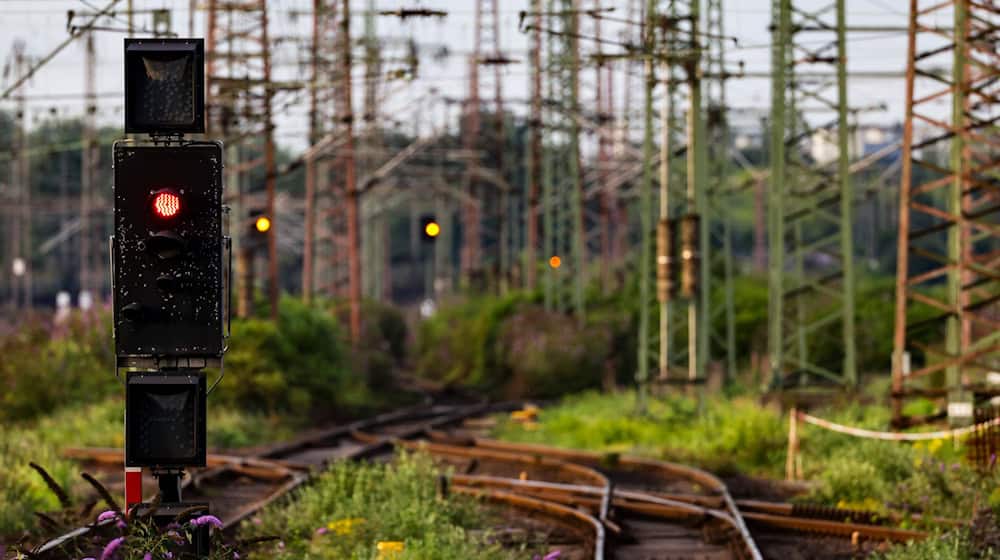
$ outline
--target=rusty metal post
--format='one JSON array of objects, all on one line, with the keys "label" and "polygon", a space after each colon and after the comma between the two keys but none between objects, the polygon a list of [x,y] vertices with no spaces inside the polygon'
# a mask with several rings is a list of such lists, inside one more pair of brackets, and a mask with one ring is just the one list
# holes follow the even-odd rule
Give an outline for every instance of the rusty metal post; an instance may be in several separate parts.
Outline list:
[{"label": "rusty metal post", "polygon": [[[312,299],[314,275],[315,209],[317,169],[316,163],[310,152],[305,163],[305,197],[302,278],[302,299],[308,305]],[[319,138],[318,98],[320,73],[319,66],[320,21],[324,14],[324,0],[313,0],[312,32],[310,50],[309,125],[308,137],[310,146],[315,145]]]},{"label": "rusty metal post", "polygon": [[[941,2],[912,0],[910,24],[911,50],[908,54],[907,119],[904,128],[904,152],[897,277],[897,309],[894,342],[893,387],[893,417],[899,427],[923,420],[903,417],[903,400],[910,396],[928,396],[948,403],[936,412],[945,413],[954,426],[971,422],[975,411],[968,387],[1000,367],[1000,323],[996,322],[1000,297],[997,246],[1000,210],[993,187],[998,159],[995,142],[997,97],[1000,86],[995,78],[999,66],[994,50],[1000,34],[995,23],[1000,16],[1000,6],[968,0]],[[929,105],[948,102],[951,110],[949,119],[928,118]],[[918,52],[922,34],[951,41]],[[940,29],[935,27],[942,16],[954,19],[953,28]],[[932,131],[922,139],[917,139],[916,120]],[[904,359],[912,349],[913,367],[908,376]],[[926,153],[947,153],[947,159],[926,157]],[[925,341],[911,336],[914,328],[920,328]],[[950,81],[943,78],[940,68],[951,68]],[[919,382],[930,378],[930,386]],[[919,167],[930,173],[916,173]]]},{"label": "rusty metal post", "polygon": [[[525,254],[526,286],[529,290],[535,290],[537,283],[537,278],[538,216],[540,187],[542,176],[542,79],[541,52],[543,48],[542,39],[542,25],[536,25],[533,33],[532,66],[531,132],[529,166],[529,200],[526,213],[527,227],[527,241]],[[538,13],[542,11],[542,0],[532,0],[532,11]]]},{"label": "rusty metal post", "polygon": [[913,138],[913,106],[915,83],[917,8],[917,0],[910,0],[906,78],[906,100],[902,146],[901,179],[899,195],[895,307],[894,344],[892,367],[892,391],[891,398],[893,423],[897,426],[901,425],[903,420],[903,393],[904,389],[903,374],[903,358],[906,348],[906,326],[908,291],[907,281],[909,265],[910,193],[912,178],[913,162],[911,157]]},{"label": "rusty metal post", "polygon": [[347,233],[349,269],[349,287],[350,329],[352,340],[356,345],[360,340],[361,330],[361,281],[359,203],[359,195],[356,183],[353,122],[352,85],[351,75],[352,63],[352,47],[350,31],[351,19],[350,0],[343,0],[342,5],[341,42],[342,54],[341,58],[343,86],[341,88],[342,102],[348,113],[341,116],[344,123],[345,144],[344,149],[344,179],[347,202]]},{"label": "rusty metal post", "polygon": [[271,318],[276,320],[278,316],[278,307],[280,291],[278,275],[277,229],[277,218],[275,214],[276,176],[275,148],[273,134],[273,112],[272,104],[273,92],[271,84],[271,67],[270,46],[268,30],[267,4],[265,0],[261,0],[261,42],[263,69],[264,91],[264,111],[265,133],[264,160],[266,199],[266,211],[272,225],[267,234],[268,260],[268,289]]}]

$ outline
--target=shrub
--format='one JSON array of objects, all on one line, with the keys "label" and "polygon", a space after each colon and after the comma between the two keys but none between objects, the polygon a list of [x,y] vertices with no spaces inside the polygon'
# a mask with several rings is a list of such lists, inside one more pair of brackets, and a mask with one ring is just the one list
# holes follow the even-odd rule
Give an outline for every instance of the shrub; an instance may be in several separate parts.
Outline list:
[{"label": "shrub", "polygon": [[235,321],[229,350],[226,356],[226,375],[219,388],[218,397],[225,403],[249,410],[292,411],[304,416],[314,407],[329,407],[331,403],[344,401],[343,396],[357,394],[359,382],[350,375],[341,332],[335,320],[324,310],[307,306],[292,298],[284,298],[281,303],[277,322],[253,318]]},{"label": "shrub", "polygon": [[597,386],[610,354],[611,333],[604,329],[591,326],[581,326],[574,318],[558,313],[551,313],[535,306],[526,306],[502,322],[497,333],[495,348],[497,367],[506,373],[506,394],[512,397],[527,395],[542,398],[552,397]]},{"label": "shrub", "polygon": [[972,560],[976,558],[988,558],[989,556],[978,556],[973,549],[971,541],[965,532],[957,531],[935,538],[931,538],[926,540],[893,547],[886,554],[876,557],[880,560]]},{"label": "shrub", "polygon": [[121,386],[113,375],[114,359],[109,313],[95,313],[84,315],[73,315],[66,324],[55,326],[30,319],[15,332],[0,340],[0,388],[0,420],[9,421],[28,420],[68,404],[98,401],[121,390]]},{"label": "shrub", "polygon": [[515,292],[503,298],[489,298],[475,299],[439,309],[435,316],[421,323],[417,336],[417,374],[425,378],[445,383],[473,387],[495,386],[500,375],[494,346],[502,321],[515,312],[521,303],[528,300],[528,295]]},{"label": "shrub", "polygon": [[513,293],[502,298],[472,300],[443,308],[432,318],[421,323],[417,337],[418,375],[445,384],[482,390],[512,398],[528,396],[546,398],[597,386],[605,373],[620,377],[623,367],[632,360],[618,360],[614,353],[626,346],[627,328],[621,314],[594,313],[583,326],[576,319],[561,313],[547,311],[533,301],[536,296],[526,293]]}]

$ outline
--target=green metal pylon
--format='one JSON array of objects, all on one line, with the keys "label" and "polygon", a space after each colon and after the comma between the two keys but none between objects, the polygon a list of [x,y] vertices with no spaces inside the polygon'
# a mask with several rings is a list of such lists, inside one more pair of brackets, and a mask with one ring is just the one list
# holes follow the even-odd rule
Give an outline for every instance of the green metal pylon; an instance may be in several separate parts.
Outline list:
[{"label": "green metal pylon", "polygon": [[545,161],[543,173],[543,191],[545,195],[545,259],[559,258],[558,266],[549,266],[546,273],[546,303],[549,308],[572,312],[580,322],[585,321],[584,285],[586,278],[586,256],[583,234],[582,178],[580,148],[581,127],[576,116],[580,113],[579,94],[580,83],[579,20],[578,0],[550,0],[548,10],[550,14],[558,10],[558,15],[551,16],[547,24],[553,31],[547,40],[548,54],[548,86],[551,99],[556,99],[562,108],[550,111],[547,121],[552,131],[545,149]]},{"label": "green metal pylon", "polygon": [[[685,361],[688,381],[698,382],[704,379],[709,356],[709,333],[711,306],[708,223],[697,219],[706,213],[708,188],[706,132],[702,90],[703,50],[701,44],[701,0],[660,2],[652,0],[646,6],[646,34],[643,41],[646,79],[646,129],[643,152],[644,165],[639,201],[641,236],[639,271],[639,339],[637,380],[643,397],[651,365],[657,365],[660,379],[667,380],[673,365]],[[651,328],[650,309],[653,305],[653,222],[654,202],[653,179],[656,126],[654,116],[655,87],[660,81],[666,84],[661,111],[659,211],[656,259],[658,263],[660,285],[655,296],[659,304],[660,320],[656,329]],[[666,284],[675,284],[676,269],[689,279],[682,283],[679,300]],[[688,247],[672,239],[677,222],[687,232]],[[686,95],[685,120],[677,119],[675,114],[682,91]],[[693,149],[674,150],[673,137],[686,134],[685,144]],[[674,348],[673,340],[683,334],[688,346]],[[685,166],[675,165],[675,153],[685,153]],[[662,74],[658,78],[655,74],[658,65]],[[658,29],[662,35],[658,40],[655,34]],[[677,69],[685,70],[679,77]]]},{"label": "green metal pylon", "polygon": [[[735,307],[733,277],[733,259],[730,206],[733,202],[729,179],[731,138],[728,120],[726,86],[728,76],[725,63],[726,43],[723,0],[707,0],[706,29],[708,43],[706,92],[708,108],[707,118],[709,159],[709,179],[707,212],[703,219],[708,225],[711,236],[709,248],[710,254],[706,256],[712,271],[721,267],[721,276],[713,279],[721,283],[721,302],[717,293],[709,300],[711,328],[709,347],[716,345],[723,349],[726,376],[731,379],[737,372],[735,332]],[[715,328],[721,321],[721,330]]]},{"label": "green metal pylon", "polygon": [[[773,386],[785,387],[789,376],[797,375],[801,385],[817,378],[846,387],[856,386],[855,316],[852,221],[854,199],[850,171],[848,106],[846,68],[846,23],[845,0],[838,0],[814,10],[793,5],[793,0],[773,0],[772,5],[773,28],[772,49],[771,178],[769,200],[769,351]],[[796,78],[797,65],[833,65],[836,74],[833,82],[824,78]],[[834,115],[832,122],[819,126],[804,119],[806,110],[813,114],[824,111]],[[834,342],[841,351],[831,358],[816,352],[822,342]],[[835,135],[836,141],[825,144],[837,153],[825,162],[820,149],[829,135]],[[807,156],[802,146],[803,140],[811,140],[814,150]],[[809,33],[809,40],[796,43],[798,34]],[[816,34],[831,38],[828,42],[815,42]],[[826,21],[832,12],[836,21]]]},{"label": "green metal pylon", "polygon": [[644,103],[643,169],[640,188],[639,209],[640,216],[639,285],[638,347],[636,381],[637,385],[637,407],[639,412],[645,412],[648,390],[650,355],[650,313],[652,272],[651,267],[653,255],[652,246],[652,208],[654,136],[654,123],[653,102],[656,79],[652,54],[655,44],[654,24],[657,11],[657,0],[649,0],[646,7],[646,22],[643,43],[646,56],[644,63],[644,76],[645,80]]}]

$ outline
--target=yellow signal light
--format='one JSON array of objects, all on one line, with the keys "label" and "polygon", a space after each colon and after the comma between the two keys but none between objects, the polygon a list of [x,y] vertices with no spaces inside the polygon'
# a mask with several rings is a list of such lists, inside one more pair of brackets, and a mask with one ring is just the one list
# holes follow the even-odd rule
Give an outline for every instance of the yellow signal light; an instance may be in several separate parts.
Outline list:
[{"label": "yellow signal light", "polygon": [[426,224],[424,229],[425,233],[428,237],[434,238],[438,236],[441,232],[441,227],[437,222],[431,221]]},{"label": "yellow signal light", "polygon": [[261,233],[265,233],[269,231],[271,227],[271,222],[269,218],[265,216],[261,216],[257,218],[255,224],[256,230]]},{"label": "yellow signal light", "polygon": [[553,269],[558,269],[561,265],[561,259],[559,256],[555,255],[549,258],[549,266]]}]

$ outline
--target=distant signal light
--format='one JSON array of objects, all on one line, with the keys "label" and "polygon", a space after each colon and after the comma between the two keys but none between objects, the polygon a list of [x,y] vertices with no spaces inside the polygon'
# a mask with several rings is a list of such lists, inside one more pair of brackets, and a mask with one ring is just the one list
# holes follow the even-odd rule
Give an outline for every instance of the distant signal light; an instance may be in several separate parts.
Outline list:
[{"label": "distant signal light", "polygon": [[265,233],[269,231],[271,227],[271,223],[270,219],[265,216],[259,216],[255,222],[255,227],[257,231],[261,233]]},{"label": "distant signal light", "polygon": [[181,202],[180,198],[176,193],[169,191],[161,191],[154,196],[153,203],[153,210],[158,217],[165,219],[173,218],[179,214],[181,209]]}]

